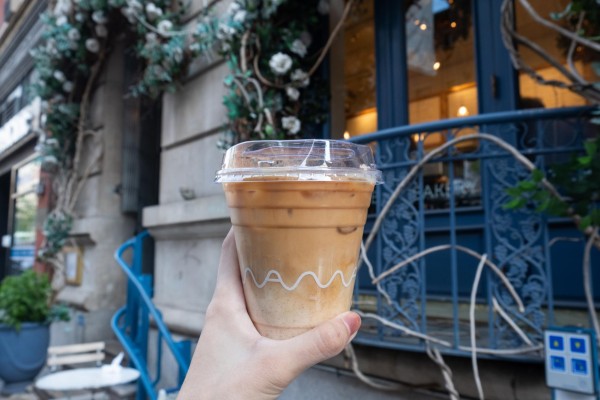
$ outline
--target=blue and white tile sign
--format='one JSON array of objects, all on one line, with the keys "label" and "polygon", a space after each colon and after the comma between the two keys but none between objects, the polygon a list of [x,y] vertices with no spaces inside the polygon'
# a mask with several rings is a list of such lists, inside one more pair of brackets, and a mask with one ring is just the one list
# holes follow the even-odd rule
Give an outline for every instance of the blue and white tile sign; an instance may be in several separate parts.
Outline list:
[{"label": "blue and white tile sign", "polygon": [[545,332],[545,349],[546,383],[551,388],[568,390],[572,392],[595,395],[597,390],[596,384],[598,370],[596,352],[594,346],[595,339],[589,331],[578,329],[550,329]]}]

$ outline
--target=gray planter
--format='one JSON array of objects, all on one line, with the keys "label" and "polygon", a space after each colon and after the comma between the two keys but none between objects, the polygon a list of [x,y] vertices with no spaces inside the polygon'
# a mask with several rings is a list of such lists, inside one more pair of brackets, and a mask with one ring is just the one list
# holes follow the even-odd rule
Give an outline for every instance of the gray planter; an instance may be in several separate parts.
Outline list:
[{"label": "gray planter", "polygon": [[45,365],[49,343],[49,324],[29,323],[23,323],[19,332],[13,328],[0,323],[0,378],[6,385],[3,390],[5,392],[10,392],[31,382]]}]

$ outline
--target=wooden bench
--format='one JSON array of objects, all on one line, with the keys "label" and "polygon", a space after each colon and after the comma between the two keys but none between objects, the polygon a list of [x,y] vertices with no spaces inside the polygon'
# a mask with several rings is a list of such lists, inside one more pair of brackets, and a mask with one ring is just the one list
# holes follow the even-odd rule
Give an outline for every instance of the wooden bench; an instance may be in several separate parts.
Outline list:
[{"label": "wooden bench", "polygon": [[104,351],[106,346],[104,342],[91,342],[88,343],[49,347],[47,363],[51,370],[55,370],[61,367],[79,364],[95,362],[99,367],[106,356]]}]

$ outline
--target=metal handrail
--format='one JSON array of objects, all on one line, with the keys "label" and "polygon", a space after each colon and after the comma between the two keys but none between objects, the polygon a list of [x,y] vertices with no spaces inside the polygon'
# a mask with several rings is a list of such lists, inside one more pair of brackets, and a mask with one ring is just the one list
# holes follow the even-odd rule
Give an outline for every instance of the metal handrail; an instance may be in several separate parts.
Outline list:
[{"label": "metal handrail", "polygon": [[598,108],[590,106],[584,106],[582,107],[571,107],[547,109],[542,108],[489,113],[465,117],[441,120],[417,124],[397,126],[392,128],[382,129],[372,133],[352,137],[349,141],[357,143],[367,143],[372,141],[389,139],[400,136],[404,136],[416,133],[429,132],[434,132],[448,129],[488,124],[496,124],[506,122],[520,122],[530,120],[537,120],[563,118],[571,117],[582,116]]},{"label": "metal handrail", "polygon": [[[161,339],[163,339],[178,365],[181,377],[185,376],[189,367],[189,361],[182,353],[179,343],[175,342],[159,311],[153,303],[149,294],[150,288],[145,288],[141,281],[141,242],[150,235],[145,231],[128,240],[119,247],[113,256],[127,277],[130,284],[129,290],[135,289],[136,294],[142,301],[137,310],[128,310],[127,305],[118,310],[112,320],[112,328],[129,356],[140,372],[140,378],[146,392],[152,400],[157,400],[155,386],[158,382],[160,374],[161,353]],[[128,313],[136,313],[142,309],[152,317],[158,331],[158,363],[155,381],[151,379],[145,360],[141,356],[141,352],[147,349],[141,349],[130,337],[126,331],[126,327],[121,327],[120,321]],[[123,259],[123,254],[130,248],[135,249],[131,266]],[[147,325],[143,333],[147,338],[149,328]]]}]

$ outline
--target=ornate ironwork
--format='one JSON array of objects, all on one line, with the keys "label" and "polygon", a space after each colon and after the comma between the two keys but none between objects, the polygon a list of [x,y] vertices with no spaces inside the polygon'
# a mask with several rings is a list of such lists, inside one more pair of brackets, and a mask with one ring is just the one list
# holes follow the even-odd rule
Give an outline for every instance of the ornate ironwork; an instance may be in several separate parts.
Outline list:
[{"label": "ornate ironwork", "polygon": [[[429,164],[395,201],[384,221],[374,246],[376,273],[380,273],[424,250],[426,239],[431,233],[427,223],[429,217],[443,222],[452,247],[444,261],[453,274],[444,301],[452,307],[443,324],[444,317],[430,318],[424,305],[435,298],[428,291],[425,277],[426,263],[424,259],[418,259],[383,279],[380,286],[391,296],[389,304],[384,296],[377,296],[377,310],[381,316],[411,329],[425,333],[427,328],[434,325],[436,332],[447,332],[453,334],[453,353],[465,352],[459,347],[468,343],[467,321],[459,316],[460,303],[466,303],[466,297],[460,297],[457,287],[458,268],[457,245],[462,245],[461,229],[475,229],[482,234],[484,245],[474,251],[484,253],[504,272],[524,303],[526,312],[519,313],[514,300],[504,285],[492,274],[487,274],[487,295],[478,295],[479,305],[488,309],[488,321],[477,320],[482,346],[503,349],[524,346],[523,340],[492,308],[493,298],[533,341],[540,341],[543,330],[552,319],[553,304],[548,243],[548,219],[535,211],[535,207],[518,211],[507,210],[504,206],[508,199],[506,190],[531,173],[505,151],[493,143],[470,141],[455,146]],[[587,128],[582,115],[590,109],[567,109],[498,113],[386,130],[354,139],[359,142],[372,144],[377,151],[378,166],[383,170],[385,184],[377,187],[376,208],[378,214],[397,186],[426,153],[424,143],[442,143],[456,137],[479,132],[491,133],[511,143],[540,169],[565,159],[569,154],[580,150]],[[385,342],[385,346],[424,349],[423,344],[400,337],[399,332],[379,324],[377,336],[359,335],[358,340],[377,345]],[[478,228],[459,226],[458,220],[468,211],[479,216]],[[433,202],[433,197],[440,195],[444,201]]]}]

